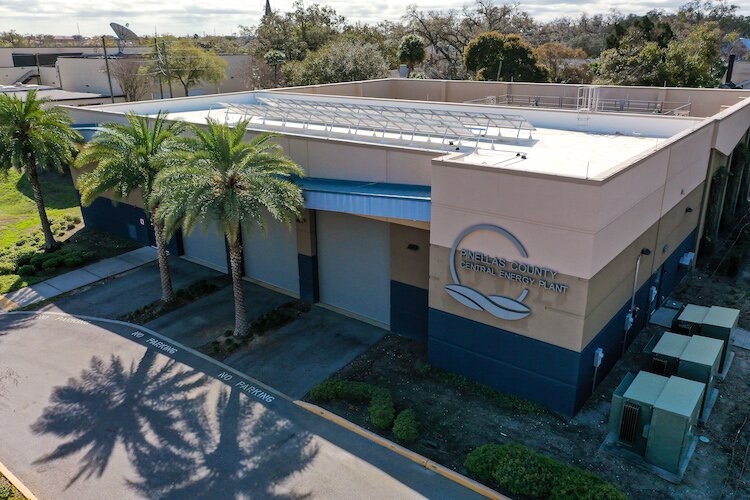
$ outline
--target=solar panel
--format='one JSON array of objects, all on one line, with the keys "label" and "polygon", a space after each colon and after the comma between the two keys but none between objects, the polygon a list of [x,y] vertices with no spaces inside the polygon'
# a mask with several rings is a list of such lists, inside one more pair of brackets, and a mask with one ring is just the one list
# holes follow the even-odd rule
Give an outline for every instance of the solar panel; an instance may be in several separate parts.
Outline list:
[{"label": "solar panel", "polygon": [[477,146],[479,142],[503,142],[520,140],[522,132],[528,132],[528,139],[536,128],[522,116],[470,110],[431,109],[389,104],[380,105],[338,101],[312,100],[289,97],[274,96],[270,97],[257,97],[254,104],[219,103],[225,110],[225,120],[229,120],[230,113],[251,121],[252,125],[259,128],[302,129],[311,134],[340,135],[354,135],[357,139],[402,142],[441,149],[464,145]]}]

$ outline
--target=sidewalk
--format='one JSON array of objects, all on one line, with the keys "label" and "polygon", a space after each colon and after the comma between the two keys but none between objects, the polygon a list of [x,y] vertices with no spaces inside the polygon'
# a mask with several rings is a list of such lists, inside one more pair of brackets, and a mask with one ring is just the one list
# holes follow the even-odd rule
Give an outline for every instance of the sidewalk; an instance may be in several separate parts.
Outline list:
[{"label": "sidewalk", "polygon": [[126,253],[90,264],[81,268],[15,291],[4,295],[0,295],[0,308],[9,311],[44,300],[49,299],[104,279],[130,270],[156,260],[156,249],[151,247],[143,247]]}]

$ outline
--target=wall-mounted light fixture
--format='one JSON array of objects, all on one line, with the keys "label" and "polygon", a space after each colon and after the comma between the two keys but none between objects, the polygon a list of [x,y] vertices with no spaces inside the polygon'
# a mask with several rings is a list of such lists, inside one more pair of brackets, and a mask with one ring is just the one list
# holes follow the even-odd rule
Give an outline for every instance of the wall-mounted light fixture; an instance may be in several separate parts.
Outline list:
[{"label": "wall-mounted light fixture", "polygon": [[641,254],[647,256],[651,254],[651,250],[647,248],[643,248],[642,247]]},{"label": "wall-mounted light fixture", "polygon": [[668,244],[665,244],[662,249],[663,253],[667,253],[668,252],[670,247],[669,246]]},{"label": "wall-mounted light fixture", "polygon": [[419,250],[419,246],[415,244],[412,243],[407,246],[407,248],[408,250],[413,251],[417,251]]},{"label": "wall-mounted light fixture", "polygon": [[688,206],[685,210],[686,213],[691,213],[693,212],[693,208]]}]

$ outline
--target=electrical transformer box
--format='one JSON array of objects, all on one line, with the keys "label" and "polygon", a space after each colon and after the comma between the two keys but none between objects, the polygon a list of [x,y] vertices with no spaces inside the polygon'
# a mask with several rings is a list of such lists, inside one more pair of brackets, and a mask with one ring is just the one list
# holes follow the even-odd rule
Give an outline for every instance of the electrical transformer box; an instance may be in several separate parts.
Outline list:
[{"label": "electrical transformer box", "polygon": [[678,316],[676,322],[676,332],[688,335],[700,334],[703,321],[711,308],[692,304],[688,304]]},{"label": "electrical transformer box", "polygon": [[643,371],[635,375],[629,373],[614,392],[610,414],[610,431],[615,437],[615,441],[618,445],[644,457],[646,461],[671,473],[678,474],[686,466],[695,437],[694,432],[701,406],[705,385],[701,383],[674,376],[667,377]]},{"label": "electrical transformer box", "polygon": [[701,335],[721,340],[724,342],[721,359],[719,367],[719,372],[723,372],[727,368],[730,361],[731,350],[734,340],[735,330],[738,323],[740,310],[716,306],[712,306],[704,318],[701,327]]}]

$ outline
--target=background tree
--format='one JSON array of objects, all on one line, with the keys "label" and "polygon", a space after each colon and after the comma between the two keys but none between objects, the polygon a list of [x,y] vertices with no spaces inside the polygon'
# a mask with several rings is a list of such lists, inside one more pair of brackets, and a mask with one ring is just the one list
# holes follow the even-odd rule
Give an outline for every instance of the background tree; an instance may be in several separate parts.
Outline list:
[{"label": "background tree", "polygon": [[292,86],[320,84],[381,78],[388,75],[388,65],[383,57],[374,45],[340,41],[333,43],[317,52],[310,54],[304,61],[286,63],[283,68],[284,77],[287,84]]},{"label": "background tree", "polygon": [[[226,78],[227,62],[217,55],[199,47],[188,39],[180,39],[167,46],[166,60],[162,59],[158,64],[154,61],[151,68],[151,72],[161,70],[163,76],[182,85],[185,95],[189,95],[189,89],[203,82],[211,83],[217,85]],[[154,57],[164,57],[163,53],[154,54]]]},{"label": "background tree", "polygon": [[542,64],[548,71],[549,81],[557,83],[591,83],[594,76],[586,59],[587,55],[582,49],[575,49],[566,46],[558,42],[548,42],[535,49],[535,53],[540,64]]},{"label": "background tree", "polygon": [[38,99],[36,90],[31,90],[26,95],[24,101],[15,95],[0,94],[0,170],[5,175],[11,167],[26,175],[31,185],[45,240],[44,251],[54,250],[59,245],[54,239],[46,211],[39,178],[39,169],[52,169],[61,172],[65,166],[70,165],[78,149],[77,144],[83,138],[71,128],[71,121],[66,112],[57,107],[48,107],[49,101],[45,99]]},{"label": "background tree", "polygon": [[148,69],[146,64],[142,61],[130,58],[122,58],[109,62],[111,75],[118,83],[125,97],[126,101],[130,102],[144,99],[149,95],[151,88],[151,79],[148,74]]},{"label": "background tree", "polygon": [[171,166],[162,171],[155,181],[152,204],[158,204],[157,216],[171,236],[180,226],[188,233],[200,225],[216,224],[225,235],[228,243],[235,310],[235,336],[246,336],[249,331],[243,292],[242,267],[242,228],[260,228],[264,232],[265,213],[289,225],[298,218],[303,208],[302,190],[291,180],[293,176],[301,177],[304,171],[284,155],[280,146],[272,140],[273,134],[261,134],[248,143],[244,141],[247,125],[247,121],[241,121],[232,128],[209,119],[207,128],[193,127],[194,136],[185,138],[182,152],[173,157]]},{"label": "background tree", "polygon": [[398,57],[400,62],[406,64],[410,74],[414,69],[415,65],[422,63],[424,60],[426,55],[424,43],[423,39],[417,35],[413,34],[410,34],[403,37],[399,45]]},{"label": "background tree", "polygon": [[467,45],[464,54],[464,62],[467,69],[476,72],[477,80],[495,80],[499,77],[504,80],[523,81],[546,81],[547,75],[545,68],[540,65],[530,45],[524,42],[520,36],[515,34],[505,35],[495,32],[486,32],[479,35]]},{"label": "background tree", "polygon": [[150,217],[154,230],[162,291],[162,302],[171,302],[175,297],[172,286],[167,257],[167,244],[163,224],[155,217],[156,205],[151,204],[150,198],[156,176],[164,164],[164,158],[171,153],[177,137],[184,129],[183,123],[166,121],[166,116],[160,112],[154,119],[133,114],[127,114],[127,124],[115,123],[104,123],[76,159],[76,167],[81,168],[95,163],[95,170],[83,174],[79,177],[78,182],[83,204],[87,206],[103,193],[111,191],[116,200],[124,199],[136,191],[140,191],[142,202]]},{"label": "background tree", "polygon": [[286,57],[284,53],[280,51],[275,49],[271,49],[264,54],[264,63],[273,68],[274,85],[278,85],[278,71],[280,66],[286,61]]}]

